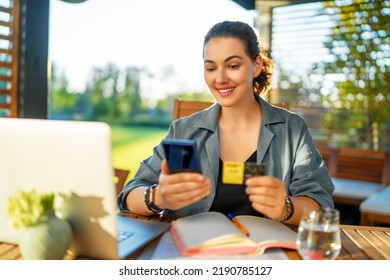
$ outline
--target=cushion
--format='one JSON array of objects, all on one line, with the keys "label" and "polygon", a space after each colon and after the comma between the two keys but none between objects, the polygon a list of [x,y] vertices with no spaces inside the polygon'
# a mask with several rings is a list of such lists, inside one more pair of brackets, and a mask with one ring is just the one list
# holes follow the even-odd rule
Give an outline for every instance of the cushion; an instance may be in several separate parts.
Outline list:
[{"label": "cushion", "polygon": [[390,215],[390,185],[388,186],[382,190],[372,195],[361,203],[360,206],[360,211],[365,212],[371,212],[381,214]]},{"label": "cushion", "polygon": [[348,198],[361,199],[363,200],[369,197],[375,193],[385,188],[383,184],[365,181],[348,179],[338,178],[331,178],[335,188],[333,195],[339,197],[344,197]]}]

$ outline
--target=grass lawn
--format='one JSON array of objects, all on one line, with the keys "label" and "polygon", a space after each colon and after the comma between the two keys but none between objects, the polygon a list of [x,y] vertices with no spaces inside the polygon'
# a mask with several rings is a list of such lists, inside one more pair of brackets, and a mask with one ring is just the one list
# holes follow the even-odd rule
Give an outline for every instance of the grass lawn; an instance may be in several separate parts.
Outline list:
[{"label": "grass lawn", "polygon": [[140,161],[146,158],[152,154],[152,149],[160,142],[167,132],[167,129],[162,128],[158,128],[134,126],[120,126],[115,125],[111,126],[112,132],[112,140],[113,148],[112,153],[113,159],[113,167],[117,168],[130,169],[128,180],[133,178],[140,164]]}]

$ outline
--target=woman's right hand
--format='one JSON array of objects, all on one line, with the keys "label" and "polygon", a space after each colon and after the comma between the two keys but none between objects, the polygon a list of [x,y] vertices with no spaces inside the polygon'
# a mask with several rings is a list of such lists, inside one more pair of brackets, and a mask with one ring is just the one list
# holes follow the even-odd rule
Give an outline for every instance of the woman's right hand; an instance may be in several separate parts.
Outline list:
[{"label": "woman's right hand", "polygon": [[199,173],[191,172],[183,172],[170,174],[167,161],[163,159],[161,166],[161,172],[158,186],[156,187],[155,198],[155,203],[159,208],[164,209],[177,210],[189,205],[204,198],[209,195],[211,186],[210,180],[206,177]]}]

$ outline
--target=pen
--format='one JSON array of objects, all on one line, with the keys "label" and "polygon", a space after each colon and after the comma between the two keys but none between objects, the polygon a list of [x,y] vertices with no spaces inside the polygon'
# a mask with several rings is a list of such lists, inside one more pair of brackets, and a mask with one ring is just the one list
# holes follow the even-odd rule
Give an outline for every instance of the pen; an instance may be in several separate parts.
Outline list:
[{"label": "pen", "polygon": [[249,231],[236,219],[233,215],[229,213],[228,215],[227,213],[227,217],[240,229],[241,233],[242,231],[245,235],[249,236]]}]

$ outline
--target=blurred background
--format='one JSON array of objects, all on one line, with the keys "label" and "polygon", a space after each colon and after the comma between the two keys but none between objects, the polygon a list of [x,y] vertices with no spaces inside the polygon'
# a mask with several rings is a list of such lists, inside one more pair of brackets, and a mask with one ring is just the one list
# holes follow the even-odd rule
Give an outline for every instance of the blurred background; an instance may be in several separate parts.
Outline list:
[{"label": "blurred background", "polygon": [[162,128],[162,135],[171,120],[173,98],[210,100],[211,96],[203,80],[202,42],[204,36],[212,25],[222,20],[239,20],[249,23],[259,35],[262,46],[267,49],[276,66],[272,89],[265,98],[275,103],[287,102],[291,110],[305,118],[318,145],[337,147],[343,146],[365,149],[390,150],[390,127],[389,82],[390,52],[389,25],[390,6],[389,1],[358,0],[354,1],[270,1],[193,0],[137,1],[116,0],[112,1],[96,0],[83,1],[78,5],[55,0],[50,2],[49,29],[49,46],[50,86],[48,116],[53,119],[73,119],[106,121],[118,127],[118,135],[123,135],[124,141],[114,139],[115,148],[128,139],[122,126],[153,127]]},{"label": "blurred background", "polygon": [[[213,100],[203,80],[203,63],[202,59],[203,37],[211,26],[223,20],[239,20],[249,23],[259,36],[260,42],[275,64],[272,88],[263,98],[273,103],[288,103],[290,110],[300,115],[308,124],[317,146],[329,148],[347,148],[388,153],[390,149],[390,95],[389,91],[390,47],[390,0],[334,0],[330,1],[288,0],[109,0],[0,0],[0,116],[107,122],[112,127],[113,141],[113,166],[130,170],[129,179],[135,174],[141,160],[147,157],[165,134],[172,117],[174,99],[193,100]],[[389,178],[390,171],[384,166],[385,178]]]}]

